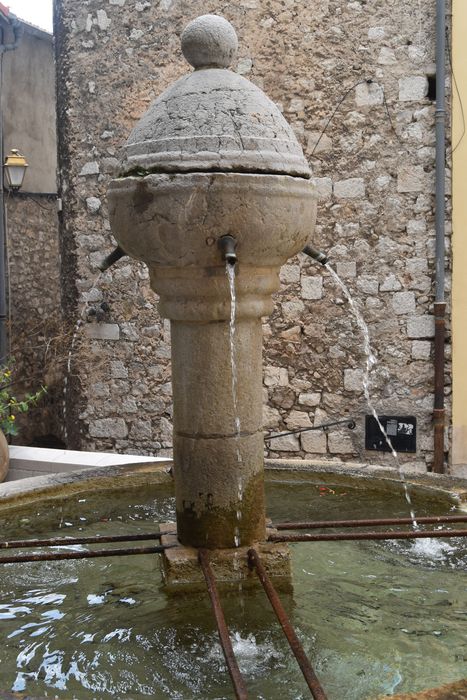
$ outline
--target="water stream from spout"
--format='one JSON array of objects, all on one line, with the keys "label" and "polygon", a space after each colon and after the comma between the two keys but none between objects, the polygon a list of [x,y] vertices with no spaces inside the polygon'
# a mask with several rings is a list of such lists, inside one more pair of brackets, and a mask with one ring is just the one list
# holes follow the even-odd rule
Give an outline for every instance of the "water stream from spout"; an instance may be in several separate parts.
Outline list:
[{"label": "water stream from spout", "polygon": [[334,281],[344,294],[353,315],[362,334],[363,340],[363,345],[366,358],[365,367],[363,373],[363,390],[365,399],[369,409],[377,423],[390,450],[398,471],[408,506],[414,529],[418,528],[416,517],[408,487],[397,453],[386,431],[381,422],[370,396],[369,385],[371,369],[377,364],[377,359],[372,350],[370,342],[369,329],[352,296],[348,288],[331,266],[326,262],[325,267],[331,275]]},{"label": "water stream from spout", "polygon": [[[236,299],[235,276],[235,266],[226,262],[226,274],[229,282],[230,298],[230,322],[229,326],[230,344],[231,380],[235,436],[237,443],[237,459],[239,466],[242,462],[242,456],[238,445],[241,429],[241,424],[238,409],[237,365],[236,361],[235,344],[236,318]],[[242,516],[241,506],[237,511],[237,518],[238,524],[235,530],[234,540],[236,548],[240,546],[240,531],[239,527]],[[242,478],[240,474],[238,484],[238,501],[240,505],[243,498],[243,487]]]},{"label": "water stream from spout", "polygon": [[235,271],[235,266],[226,263],[226,273],[229,281],[230,299],[230,322],[229,326],[230,332],[230,349],[231,373],[232,395],[236,436],[238,437],[240,433],[240,419],[238,415],[237,390],[237,370],[235,354],[236,307]]},{"label": "water stream from spout", "polygon": [[[63,434],[65,445],[67,442],[68,435],[67,422],[67,400],[69,379],[71,374],[72,359],[75,346],[80,330],[84,323],[84,319],[90,300],[84,301],[73,330],[73,333],[71,342],[67,357],[66,370],[63,388],[63,399],[64,403],[63,416],[64,429]],[[92,296],[92,292],[97,289],[101,276],[104,272],[100,271],[93,282],[88,293],[88,297]]]}]

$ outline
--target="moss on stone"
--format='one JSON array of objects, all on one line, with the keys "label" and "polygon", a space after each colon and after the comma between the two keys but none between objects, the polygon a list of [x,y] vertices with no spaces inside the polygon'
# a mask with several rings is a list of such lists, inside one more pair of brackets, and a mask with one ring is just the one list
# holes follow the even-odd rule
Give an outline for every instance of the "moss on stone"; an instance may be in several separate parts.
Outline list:
[{"label": "moss on stone", "polygon": [[[256,541],[265,539],[265,514],[264,475],[262,471],[252,478],[244,490],[240,509],[238,502],[227,508],[215,507],[207,509],[200,515],[191,510],[177,510],[177,528],[179,541],[188,546],[212,549],[223,548],[234,548],[239,544],[246,546]],[[236,514],[241,511],[241,518]]]}]

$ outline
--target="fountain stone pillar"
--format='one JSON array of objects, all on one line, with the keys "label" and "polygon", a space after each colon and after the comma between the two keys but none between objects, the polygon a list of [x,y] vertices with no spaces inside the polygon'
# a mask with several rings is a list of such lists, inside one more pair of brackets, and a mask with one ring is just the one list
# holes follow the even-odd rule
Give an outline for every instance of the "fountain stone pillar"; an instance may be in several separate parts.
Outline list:
[{"label": "fountain stone pillar", "polygon": [[[279,267],[303,248],[312,233],[316,215],[316,197],[308,166],[293,132],[277,108],[256,85],[228,69],[236,54],[237,38],[233,27],[223,18],[207,14],[191,22],[182,34],[182,52],[195,70],[180,79],[157,98],[133,130],[122,153],[120,175],[110,185],[108,195],[112,231],[124,252],[148,264],[152,289],[159,295],[159,313],[171,321],[174,428],[174,469],[178,541],[191,547],[232,548],[265,540],[262,410],[262,317],[272,313],[271,294],[279,288]],[[225,236],[233,237],[237,261],[234,266],[236,303],[233,336],[231,329],[231,292],[220,240]]]}]

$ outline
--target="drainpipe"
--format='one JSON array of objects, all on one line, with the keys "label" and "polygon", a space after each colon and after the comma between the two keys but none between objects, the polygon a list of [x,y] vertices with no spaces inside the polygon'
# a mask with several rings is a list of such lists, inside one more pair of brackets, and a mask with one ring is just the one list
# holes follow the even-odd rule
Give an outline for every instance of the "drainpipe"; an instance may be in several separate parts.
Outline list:
[{"label": "drainpipe", "polygon": [[434,409],[433,414],[434,436],[434,458],[432,471],[436,473],[444,473],[444,440],[445,418],[444,396],[445,334],[445,213],[445,32],[446,10],[445,0],[437,0],[436,5],[436,110],[435,114],[436,146],[435,214],[436,239],[435,248],[436,269],[435,274],[435,301],[434,305],[435,325],[434,364]]},{"label": "drainpipe", "polygon": [[7,19],[13,32],[13,42],[7,43],[3,43],[4,37],[4,31],[2,30],[0,49],[0,166],[1,170],[0,177],[0,366],[4,365],[7,360],[7,335],[6,322],[7,314],[5,250],[6,237],[5,232],[5,212],[3,174],[3,164],[4,160],[3,145],[3,56],[5,52],[16,49],[22,34],[22,27],[21,23],[16,16],[9,14]]}]

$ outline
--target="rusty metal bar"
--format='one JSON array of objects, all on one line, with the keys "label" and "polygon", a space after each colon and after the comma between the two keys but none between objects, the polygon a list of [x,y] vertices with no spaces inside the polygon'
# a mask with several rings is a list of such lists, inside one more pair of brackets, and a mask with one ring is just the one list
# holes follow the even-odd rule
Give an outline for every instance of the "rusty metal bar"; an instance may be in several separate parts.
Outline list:
[{"label": "rusty metal bar", "polygon": [[157,533],[125,535],[103,535],[75,537],[61,537],[42,539],[14,540],[10,541],[0,541],[0,549],[11,549],[32,547],[53,546],[62,546],[80,544],[89,544],[137,541],[155,539],[161,539],[164,533]]},{"label": "rusty metal bar", "polygon": [[278,433],[278,434],[268,436],[264,438],[264,442],[291,435],[298,434],[309,431],[324,430],[322,431],[327,432],[329,428],[341,425],[347,425],[348,428],[352,430],[356,428],[356,421],[352,418],[347,418],[349,419],[330,422],[316,426],[295,429],[291,431]]},{"label": "rusty metal bar", "polygon": [[327,697],[311,665],[299,640],[290,622],[279,598],[263,566],[256,550],[252,548],[248,552],[248,564],[251,570],[254,568],[285,634],[310,690],[315,700],[327,700]]},{"label": "rusty metal bar", "polygon": [[198,549],[198,559],[204,575],[215,618],[222,648],[234,689],[237,700],[248,700],[247,689],[236,660],[233,650],[228,629],[220,602],[219,596],[215,579],[209,561],[209,554],[207,550],[203,549]]},{"label": "rusty metal bar", "polygon": [[177,545],[160,545],[159,546],[119,549],[112,549],[88,551],[45,553],[18,555],[7,557],[0,557],[0,564],[23,563],[43,561],[55,561],[104,557],[125,556],[144,554],[162,553],[166,549]]},{"label": "rusty metal bar", "polygon": [[[410,517],[403,517],[401,518],[357,519],[357,520],[312,521],[296,522],[285,522],[274,524],[271,526],[278,530],[318,529],[343,527],[363,527],[385,525],[411,524],[414,520]],[[445,516],[428,516],[416,517],[417,524],[454,523],[467,522],[467,514],[463,515]]]},{"label": "rusty metal bar", "polygon": [[467,537],[467,529],[462,530],[455,530],[443,531],[437,530],[423,531],[375,532],[328,533],[320,534],[313,534],[307,533],[297,534],[271,535],[267,540],[271,542],[310,542],[331,541],[376,540],[408,539],[429,538],[440,538]]},{"label": "rusty metal bar", "polygon": [[[444,442],[445,420],[444,390],[445,356],[445,314],[446,304],[443,300],[434,302],[435,326],[434,349],[434,403],[433,416],[434,438],[434,453],[432,471],[436,473],[444,473]],[[442,263],[444,266],[444,259]]]}]

